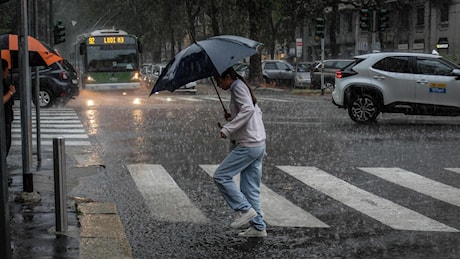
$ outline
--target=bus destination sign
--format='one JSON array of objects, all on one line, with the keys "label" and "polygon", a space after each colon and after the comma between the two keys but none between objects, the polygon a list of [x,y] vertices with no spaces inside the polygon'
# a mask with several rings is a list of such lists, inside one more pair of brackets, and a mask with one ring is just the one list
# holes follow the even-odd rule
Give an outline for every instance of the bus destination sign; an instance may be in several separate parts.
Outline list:
[{"label": "bus destination sign", "polygon": [[88,45],[94,45],[119,44],[126,44],[124,36],[104,36],[100,37],[89,37],[88,40]]}]

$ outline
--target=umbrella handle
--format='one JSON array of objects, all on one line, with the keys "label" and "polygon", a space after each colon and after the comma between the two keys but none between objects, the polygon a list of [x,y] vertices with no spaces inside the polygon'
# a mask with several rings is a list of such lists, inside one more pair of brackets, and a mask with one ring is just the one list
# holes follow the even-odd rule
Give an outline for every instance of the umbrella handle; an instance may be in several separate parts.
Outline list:
[{"label": "umbrella handle", "polygon": [[228,113],[224,105],[219,93],[215,84],[213,78],[210,78],[213,86],[216,91],[217,94],[220,102],[224,111],[225,114],[229,114]]}]

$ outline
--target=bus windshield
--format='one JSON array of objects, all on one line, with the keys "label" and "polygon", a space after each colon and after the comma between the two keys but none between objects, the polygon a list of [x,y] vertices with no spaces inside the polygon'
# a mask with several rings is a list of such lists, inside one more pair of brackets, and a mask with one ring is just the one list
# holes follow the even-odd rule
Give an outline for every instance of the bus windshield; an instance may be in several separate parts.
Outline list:
[{"label": "bus windshield", "polygon": [[97,72],[120,71],[131,71],[138,70],[137,65],[137,46],[134,44],[125,44],[121,45],[97,45],[87,46],[87,70],[91,72]]}]

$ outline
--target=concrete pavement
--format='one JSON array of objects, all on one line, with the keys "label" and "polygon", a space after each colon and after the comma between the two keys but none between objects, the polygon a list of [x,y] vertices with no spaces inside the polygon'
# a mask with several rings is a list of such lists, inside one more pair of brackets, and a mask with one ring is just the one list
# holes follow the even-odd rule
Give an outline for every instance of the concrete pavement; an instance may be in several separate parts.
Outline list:
[{"label": "concrete pavement", "polygon": [[[93,201],[89,198],[74,197],[67,196],[67,232],[56,232],[56,225],[53,156],[52,148],[42,147],[42,161],[39,165],[34,154],[33,177],[34,193],[23,193],[22,174],[22,159],[20,146],[13,146],[7,159],[8,171],[13,180],[12,184],[9,188],[10,229],[13,258],[129,258],[133,258],[131,248],[122,223],[119,217],[116,205],[112,202],[101,202]],[[67,194],[78,194],[73,188],[77,186],[80,178],[98,174],[103,164],[89,151],[75,147],[65,147],[66,153],[66,164]]]}]

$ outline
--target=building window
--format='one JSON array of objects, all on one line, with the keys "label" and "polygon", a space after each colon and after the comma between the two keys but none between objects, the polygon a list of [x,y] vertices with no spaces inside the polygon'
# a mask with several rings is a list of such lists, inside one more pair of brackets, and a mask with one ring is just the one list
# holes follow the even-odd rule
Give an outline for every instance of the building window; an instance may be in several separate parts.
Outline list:
[{"label": "building window", "polygon": [[347,30],[349,33],[353,32],[353,17],[352,15],[348,15],[347,17],[346,15],[347,23],[346,21],[347,26]]},{"label": "building window", "polygon": [[409,29],[409,16],[407,11],[405,9],[404,11],[400,11],[400,23],[399,25],[400,29],[407,29],[405,30]]},{"label": "building window", "polygon": [[419,26],[423,26],[425,22],[425,10],[424,6],[418,6],[417,8],[416,21],[416,25]]},{"label": "building window", "polygon": [[443,23],[448,23],[449,21],[449,5],[442,5],[440,8],[440,22]]}]

